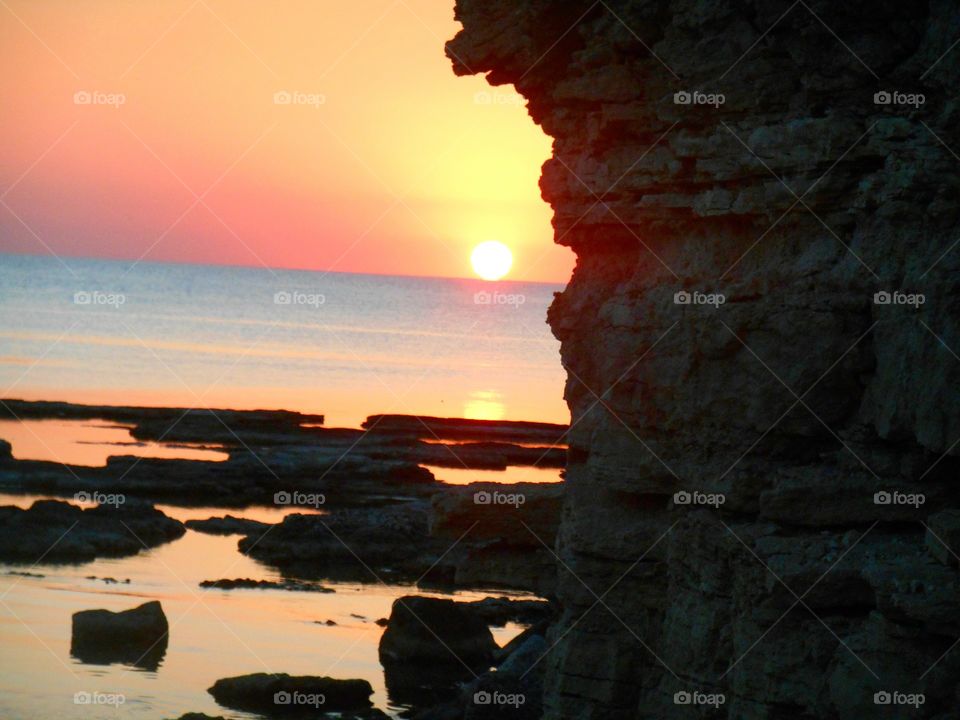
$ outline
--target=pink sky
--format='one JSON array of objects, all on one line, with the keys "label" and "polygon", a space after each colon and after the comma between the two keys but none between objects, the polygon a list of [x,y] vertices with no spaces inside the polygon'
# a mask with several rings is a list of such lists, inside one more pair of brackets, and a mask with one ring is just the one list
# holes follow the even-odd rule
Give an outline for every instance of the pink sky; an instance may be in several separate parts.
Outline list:
[{"label": "pink sky", "polygon": [[281,0],[268,5],[244,0],[140,0],[134,3],[99,0],[42,3],[8,0],[0,6],[0,56],[7,71],[0,79],[5,108],[0,120],[0,252],[160,261],[195,262],[414,275],[469,276],[471,247],[487,239],[499,239],[513,249],[515,260],[509,280],[566,281],[573,254],[552,244],[549,207],[539,198],[538,177],[551,146],[511,88],[489,88],[482,78],[455,78],[443,53],[443,43],[456,32],[451,0],[354,0],[350,3]]}]

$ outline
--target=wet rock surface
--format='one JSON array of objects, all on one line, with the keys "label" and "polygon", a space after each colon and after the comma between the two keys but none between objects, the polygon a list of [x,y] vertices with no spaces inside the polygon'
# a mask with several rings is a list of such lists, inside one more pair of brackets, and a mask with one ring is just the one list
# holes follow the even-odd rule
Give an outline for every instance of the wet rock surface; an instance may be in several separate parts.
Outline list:
[{"label": "wet rock surface", "polygon": [[152,601],[128,610],[115,612],[102,609],[79,611],[72,616],[71,655],[86,663],[105,664],[116,662],[127,663],[155,670],[167,651],[169,626],[160,602]]},{"label": "wet rock surface", "polygon": [[[569,375],[565,394],[572,413],[563,515],[558,535],[560,620],[548,638],[558,643],[545,661],[544,717],[616,720],[712,715],[739,719],[877,717],[886,712],[945,719],[955,712],[960,633],[948,619],[960,609],[953,556],[937,538],[955,537],[960,416],[960,327],[952,298],[960,291],[957,104],[953,99],[960,55],[952,46],[960,29],[956,4],[693,2],[580,2],[457,0],[462,30],[447,48],[456,73],[484,73],[493,85],[513,84],[554,144],[539,185],[554,210],[555,239],[578,254],[573,279],[548,313]],[[923,705],[879,708],[877,693],[924,693]],[[720,694],[723,705],[680,707],[675,700]],[[925,94],[925,104],[894,101],[896,92]]]},{"label": "wet rock surface", "polygon": [[185,534],[184,525],[151,506],[133,503],[115,506],[103,505],[85,509],[61,501],[36,501],[26,510],[12,506],[0,506],[0,559],[13,562],[84,562],[100,557],[119,557],[133,555],[145,549],[175,540]]}]

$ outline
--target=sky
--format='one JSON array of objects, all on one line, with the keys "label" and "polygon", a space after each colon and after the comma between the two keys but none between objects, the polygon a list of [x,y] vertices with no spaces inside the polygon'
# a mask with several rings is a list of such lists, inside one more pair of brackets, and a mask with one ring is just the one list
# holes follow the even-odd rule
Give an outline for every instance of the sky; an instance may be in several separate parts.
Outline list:
[{"label": "sky", "polygon": [[3,0],[0,5],[0,86],[4,109],[0,120],[0,252],[120,259],[131,262],[185,262],[412,275],[469,277],[471,248],[486,240],[502,240],[514,253],[511,280],[566,282],[573,265],[572,252],[552,244],[551,212],[538,190],[539,169],[550,153],[550,139],[533,123],[512,87],[490,88],[482,77],[456,78],[444,53],[444,42],[457,32],[452,0],[278,0],[268,4],[243,0]]}]

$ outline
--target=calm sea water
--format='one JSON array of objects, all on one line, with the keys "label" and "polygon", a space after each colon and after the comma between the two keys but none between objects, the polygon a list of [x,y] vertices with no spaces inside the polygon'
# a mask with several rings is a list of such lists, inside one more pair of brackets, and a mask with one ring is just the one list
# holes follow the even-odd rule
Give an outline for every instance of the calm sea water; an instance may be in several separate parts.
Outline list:
[{"label": "calm sea water", "polygon": [[563,375],[556,342],[545,323],[546,310],[559,286],[535,284],[162,264],[0,255],[0,386],[3,397],[191,407],[280,408],[326,414],[328,426],[356,426],[369,414],[385,412],[565,422],[570,418],[562,399]]}]

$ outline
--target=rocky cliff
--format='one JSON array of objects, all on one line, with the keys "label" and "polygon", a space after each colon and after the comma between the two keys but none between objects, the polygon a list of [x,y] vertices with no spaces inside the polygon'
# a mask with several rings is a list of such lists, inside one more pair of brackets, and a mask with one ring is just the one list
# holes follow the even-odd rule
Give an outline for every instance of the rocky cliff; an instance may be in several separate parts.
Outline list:
[{"label": "rocky cliff", "polygon": [[960,273],[960,117],[956,95],[960,53],[960,8],[952,1],[759,2],[755,0],[456,0],[462,30],[446,49],[458,74],[485,73],[493,85],[512,84],[527,99],[530,115],[554,140],[554,155],[543,167],[541,191],[554,210],[555,241],[573,248],[579,260],[569,285],[552,306],[548,320],[560,341],[573,423],[564,515],[557,543],[563,621],[552,633],[544,701],[546,718],[788,718],[957,717],[960,646],[959,508],[960,336],[956,304]]}]

